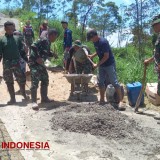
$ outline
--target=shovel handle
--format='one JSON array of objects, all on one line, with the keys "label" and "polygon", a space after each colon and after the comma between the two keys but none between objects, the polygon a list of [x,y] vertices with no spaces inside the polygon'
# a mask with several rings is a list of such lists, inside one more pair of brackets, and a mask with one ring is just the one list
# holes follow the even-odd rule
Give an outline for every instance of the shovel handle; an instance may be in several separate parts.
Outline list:
[{"label": "shovel handle", "polygon": [[142,87],[139,94],[138,98],[136,102],[135,108],[135,112],[138,112],[138,110],[141,100],[142,96],[144,92],[145,87],[146,73],[147,67],[148,66],[144,65],[144,70],[142,82]]},{"label": "shovel handle", "polygon": [[90,61],[93,66],[94,64],[94,63],[87,55],[88,60]]}]

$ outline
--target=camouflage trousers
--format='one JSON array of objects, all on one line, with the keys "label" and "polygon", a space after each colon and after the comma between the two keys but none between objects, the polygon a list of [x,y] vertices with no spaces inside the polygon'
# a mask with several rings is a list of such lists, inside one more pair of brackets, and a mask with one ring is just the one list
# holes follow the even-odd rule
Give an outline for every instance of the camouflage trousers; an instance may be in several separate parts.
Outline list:
[{"label": "camouflage trousers", "polygon": [[16,79],[19,84],[25,84],[26,82],[26,78],[24,73],[21,69],[21,67],[19,61],[20,60],[3,60],[3,77],[6,83],[9,83],[14,84],[14,80],[13,75],[14,75]]},{"label": "camouflage trousers", "polygon": [[33,41],[32,37],[25,37],[25,42],[28,47],[30,47],[32,45]]},{"label": "camouflage trousers", "polygon": [[24,58],[20,58],[20,65],[21,69],[25,74],[26,70],[26,62],[22,59]]},{"label": "camouflage trousers", "polygon": [[160,97],[160,73],[158,71],[157,75],[158,73],[158,84],[157,89],[157,93]]},{"label": "camouflage trousers", "polygon": [[41,65],[37,65],[39,64],[31,66],[30,65],[31,77],[31,90],[33,89],[37,89],[38,87],[39,82],[41,81],[41,86],[48,86],[49,84],[49,78],[48,73],[45,67]]},{"label": "camouflage trousers", "polygon": [[33,41],[32,37],[25,37],[25,44],[27,49],[25,49],[28,53],[29,51],[29,56],[31,51],[31,46],[33,42]]},{"label": "camouflage trousers", "polygon": [[88,74],[92,73],[92,66],[89,60],[87,60],[83,63],[81,63],[77,61],[75,61],[75,69],[77,74],[83,74],[81,73]]}]

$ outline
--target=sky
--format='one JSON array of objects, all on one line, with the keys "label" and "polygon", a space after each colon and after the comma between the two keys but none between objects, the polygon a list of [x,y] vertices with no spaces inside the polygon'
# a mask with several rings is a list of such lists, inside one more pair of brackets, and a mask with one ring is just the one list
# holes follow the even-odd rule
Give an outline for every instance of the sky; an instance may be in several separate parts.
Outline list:
[{"label": "sky", "polygon": [[[129,5],[130,4],[136,1],[134,0],[106,0],[106,2],[113,1],[114,2],[119,6],[121,4]],[[6,8],[8,4],[4,3],[4,0],[1,0],[1,3],[0,4],[3,4],[1,5],[0,6],[0,9]],[[11,3],[11,5],[14,5],[14,3]]]},{"label": "sky", "polygon": [[[130,4],[136,1],[134,0],[110,0],[114,2],[119,6],[121,4],[129,5]],[[106,1],[111,1],[109,0],[108,0]]]},{"label": "sky", "polygon": [[[107,2],[111,1],[116,3],[117,6],[120,6],[122,4],[126,5],[130,5],[131,3],[135,3],[135,0],[106,0],[106,2]],[[115,33],[109,36],[107,36],[107,38],[111,43],[112,41],[111,46],[116,47],[117,47],[118,33]],[[4,3],[4,0],[1,0],[0,7],[0,9],[6,8],[8,4]],[[122,41],[121,46],[124,46],[126,43],[126,41]],[[9,4],[13,7],[14,5],[14,3]],[[131,35],[130,38],[132,37]]]}]

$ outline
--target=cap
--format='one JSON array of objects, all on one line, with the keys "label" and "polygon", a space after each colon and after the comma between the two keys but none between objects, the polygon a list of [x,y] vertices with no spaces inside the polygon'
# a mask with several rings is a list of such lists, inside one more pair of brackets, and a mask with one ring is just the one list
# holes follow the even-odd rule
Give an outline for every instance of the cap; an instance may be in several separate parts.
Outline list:
[{"label": "cap", "polygon": [[97,35],[97,31],[94,29],[90,30],[87,32],[87,39],[88,41],[92,38]]},{"label": "cap", "polygon": [[73,45],[73,46],[77,46],[81,47],[82,45],[82,44],[80,40],[76,40]]},{"label": "cap", "polygon": [[69,23],[65,20],[62,20],[61,23],[64,24],[62,23],[67,24]]},{"label": "cap", "polygon": [[160,14],[156,16],[155,16],[152,21],[152,26],[153,26],[158,23],[160,23]]}]

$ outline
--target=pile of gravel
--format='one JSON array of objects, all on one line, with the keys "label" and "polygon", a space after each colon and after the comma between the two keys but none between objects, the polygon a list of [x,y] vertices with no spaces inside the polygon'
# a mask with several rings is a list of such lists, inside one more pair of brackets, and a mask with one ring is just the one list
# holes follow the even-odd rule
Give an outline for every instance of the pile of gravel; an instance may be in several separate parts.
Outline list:
[{"label": "pile of gravel", "polygon": [[57,130],[61,128],[61,129],[66,130],[72,132],[85,133],[89,133],[93,135],[100,136],[104,136],[108,138],[123,138],[127,136],[131,137],[132,136],[134,131],[139,130],[139,128],[134,120],[130,119],[129,118],[129,117],[116,110],[110,105],[101,106],[96,104],[71,104],[71,105],[60,107],[62,108],[55,109],[57,110],[53,113],[52,124],[52,129]]}]

